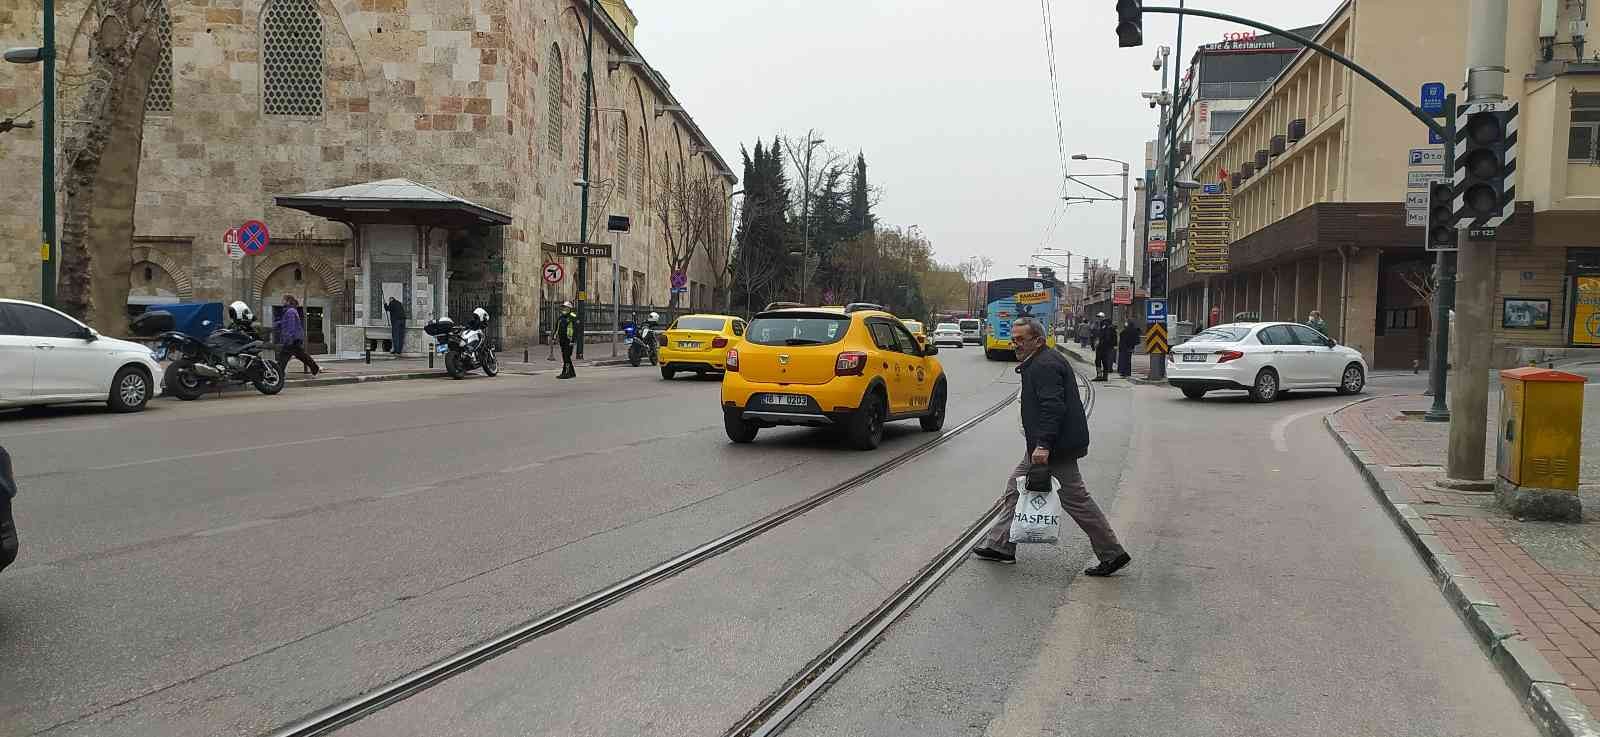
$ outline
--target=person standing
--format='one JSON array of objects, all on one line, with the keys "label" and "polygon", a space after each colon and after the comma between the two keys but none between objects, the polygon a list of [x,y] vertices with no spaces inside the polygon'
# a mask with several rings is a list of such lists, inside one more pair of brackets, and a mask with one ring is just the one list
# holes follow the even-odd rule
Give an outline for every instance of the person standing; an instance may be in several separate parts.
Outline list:
[{"label": "person standing", "polygon": [[406,326],[406,313],[405,306],[397,298],[391,297],[385,305],[385,310],[388,315],[391,325],[391,353],[397,356],[403,354]]},{"label": "person standing", "polygon": [[1077,329],[1077,341],[1080,346],[1086,348],[1090,347],[1092,331],[1088,319],[1080,319]]},{"label": "person standing", "polygon": [[563,358],[563,371],[558,375],[557,379],[568,379],[577,377],[572,359],[577,326],[577,317],[571,301],[566,301],[561,304],[561,314],[556,321],[556,331]]},{"label": "person standing", "polygon": [[1118,346],[1118,357],[1117,366],[1119,375],[1124,378],[1130,378],[1132,371],[1132,358],[1140,339],[1140,333],[1134,321],[1128,319],[1120,335]]},{"label": "person standing", "polygon": [[1110,373],[1114,370],[1114,362],[1116,354],[1118,339],[1117,333],[1112,323],[1103,312],[1097,315],[1099,322],[1094,335],[1096,358],[1096,369],[1097,373],[1095,381],[1107,381]]},{"label": "person standing", "polygon": [[314,377],[320,373],[320,368],[304,348],[305,333],[303,312],[296,298],[291,295],[283,295],[282,306],[274,325],[280,347],[277,353],[277,363],[280,374],[284,374],[290,357],[298,358]]},{"label": "person standing", "polygon": [[1326,322],[1319,310],[1312,310],[1309,314],[1306,325],[1326,336],[1328,335],[1328,327]]},{"label": "person standing", "polygon": [[[1047,350],[1043,327],[1033,318],[1023,318],[1014,325],[1012,335],[1021,364],[1015,369],[1021,376],[1021,417],[1026,446],[1021,462],[1008,474],[1002,508],[1013,509],[1018,499],[1017,477],[1036,477],[1045,469],[1061,485],[1058,493],[1063,509],[1088,537],[1099,563],[1083,571],[1088,576],[1107,577],[1129,564],[1132,559],[1120,543],[1108,521],[1089,494],[1077,462],[1087,455],[1090,440],[1086,414],[1078,390],[1075,375],[1060,352]],[[1014,564],[1016,544],[1009,540],[1011,514],[998,520],[973,554],[982,560]]]}]

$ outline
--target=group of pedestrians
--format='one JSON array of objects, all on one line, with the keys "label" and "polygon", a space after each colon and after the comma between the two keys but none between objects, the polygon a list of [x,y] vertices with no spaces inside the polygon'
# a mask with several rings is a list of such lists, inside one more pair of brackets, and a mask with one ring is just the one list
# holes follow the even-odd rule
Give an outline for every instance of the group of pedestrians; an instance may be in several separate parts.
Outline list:
[{"label": "group of pedestrians", "polygon": [[1092,380],[1099,382],[1107,381],[1111,373],[1115,372],[1125,379],[1132,375],[1132,358],[1141,338],[1141,332],[1135,321],[1129,320],[1119,332],[1110,319],[1102,312],[1097,314],[1094,323],[1083,319],[1076,328],[1075,336],[1080,346],[1091,349],[1095,352],[1096,377]]}]

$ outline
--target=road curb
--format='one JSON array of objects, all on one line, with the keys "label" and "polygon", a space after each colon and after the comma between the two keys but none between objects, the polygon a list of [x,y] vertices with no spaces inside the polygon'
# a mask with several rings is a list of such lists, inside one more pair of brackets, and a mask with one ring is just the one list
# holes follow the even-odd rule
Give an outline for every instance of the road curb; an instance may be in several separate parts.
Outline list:
[{"label": "road curb", "polygon": [[1542,654],[1529,642],[1519,638],[1520,633],[1494,599],[1486,593],[1477,579],[1466,574],[1459,561],[1439,540],[1424,518],[1406,501],[1398,479],[1374,460],[1371,452],[1336,428],[1333,418],[1361,404],[1381,398],[1376,395],[1348,405],[1324,417],[1324,425],[1360,471],[1372,491],[1432,573],[1445,598],[1458,613],[1545,734],[1554,737],[1600,737],[1600,722],[1596,721]]}]

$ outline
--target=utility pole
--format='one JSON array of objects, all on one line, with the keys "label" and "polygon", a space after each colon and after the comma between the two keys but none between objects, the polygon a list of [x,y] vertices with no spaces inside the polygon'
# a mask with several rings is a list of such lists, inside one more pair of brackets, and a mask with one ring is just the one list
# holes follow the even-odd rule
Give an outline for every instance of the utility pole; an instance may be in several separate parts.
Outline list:
[{"label": "utility pole", "polygon": [[[1458,372],[1456,389],[1450,396],[1451,415],[1447,465],[1447,479],[1467,482],[1483,480],[1487,426],[1488,383],[1493,342],[1491,310],[1494,300],[1493,272],[1496,259],[1495,242],[1463,240],[1458,254],[1457,297]],[[1468,104],[1504,101],[1507,0],[1470,0],[1468,15],[1467,65]]]},{"label": "utility pole", "polygon": [[42,132],[41,216],[42,224],[41,269],[41,300],[43,304],[54,307],[56,303],[57,267],[59,260],[56,227],[55,166],[55,121],[56,85],[54,0],[42,0],[43,21],[42,60]]},{"label": "utility pole", "polygon": [[[1450,314],[1455,305],[1457,254],[1454,250],[1441,250],[1436,256],[1434,271],[1434,315],[1432,356],[1430,364],[1430,388],[1434,403],[1424,415],[1425,422],[1449,422],[1451,418],[1448,402],[1449,342],[1451,333]],[[1444,143],[1446,167],[1453,167],[1456,156],[1454,134],[1457,129],[1456,95],[1452,93],[1446,96],[1445,106],[1446,126],[1449,133]],[[1453,208],[1454,202],[1446,202],[1445,207]],[[1454,234],[1459,249],[1459,232]],[[1430,219],[1434,216],[1430,199]]]},{"label": "utility pole", "polygon": [[[588,7],[589,22],[585,40],[584,111],[582,145],[582,170],[580,184],[581,194],[579,243],[588,244],[588,216],[590,193],[590,141],[593,112],[593,37],[597,13],[595,0],[589,0]],[[588,280],[588,258],[580,255],[577,260],[576,284],[577,288],[576,310],[579,317],[576,327],[576,339],[575,354],[578,359],[584,358],[586,308]],[[617,337],[613,334],[611,338],[614,344]]]}]

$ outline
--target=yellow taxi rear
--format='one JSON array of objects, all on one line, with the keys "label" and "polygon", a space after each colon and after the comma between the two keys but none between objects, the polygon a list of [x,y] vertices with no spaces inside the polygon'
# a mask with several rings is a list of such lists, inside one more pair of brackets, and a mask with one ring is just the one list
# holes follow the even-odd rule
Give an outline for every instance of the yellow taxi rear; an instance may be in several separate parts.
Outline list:
[{"label": "yellow taxi rear", "polygon": [[710,372],[722,372],[725,368],[725,358],[729,349],[738,345],[747,325],[743,319],[726,315],[698,314],[679,317],[664,331],[663,344],[659,350],[659,362],[663,379],[670,380],[681,372],[693,372],[700,376]]},{"label": "yellow taxi rear", "polygon": [[880,443],[884,422],[917,418],[929,432],[942,428],[948,392],[942,367],[934,356],[938,349],[923,349],[895,317],[879,310],[806,308],[763,312],[752,321],[740,345],[728,352],[721,396],[727,433],[733,442],[751,442],[761,428],[780,426],[815,426],[841,429],[855,447],[869,449]]}]

